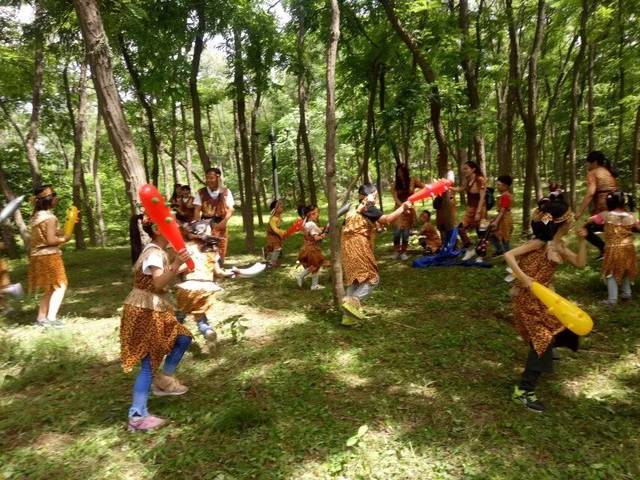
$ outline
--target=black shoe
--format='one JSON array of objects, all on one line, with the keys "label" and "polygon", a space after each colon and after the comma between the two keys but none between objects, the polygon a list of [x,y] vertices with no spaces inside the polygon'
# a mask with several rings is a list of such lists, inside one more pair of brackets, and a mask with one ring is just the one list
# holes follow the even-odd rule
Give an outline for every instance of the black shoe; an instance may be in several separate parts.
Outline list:
[{"label": "black shoe", "polygon": [[604,253],[601,252],[596,258],[596,261],[602,261],[604,257]]},{"label": "black shoe", "polygon": [[534,391],[523,390],[516,386],[512,395],[512,399],[517,403],[522,403],[525,407],[531,411],[538,413],[542,413],[545,408],[543,403],[539,400],[537,398]]}]

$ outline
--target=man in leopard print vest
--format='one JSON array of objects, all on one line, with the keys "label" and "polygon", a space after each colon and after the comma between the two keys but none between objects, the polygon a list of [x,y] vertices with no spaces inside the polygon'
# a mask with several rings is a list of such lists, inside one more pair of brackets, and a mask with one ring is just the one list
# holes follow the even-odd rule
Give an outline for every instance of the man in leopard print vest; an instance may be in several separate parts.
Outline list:
[{"label": "man in leopard print vest", "polygon": [[212,235],[220,239],[219,245],[220,253],[220,263],[223,264],[226,255],[228,238],[227,223],[234,211],[234,200],[230,190],[222,185],[221,178],[221,170],[216,167],[208,169],[205,173],[205,177],[206,187],[199,189],[194,199],[193,204],[195,208],[194,217],[196,221],[203,220],[209,220],[211,223]]}]

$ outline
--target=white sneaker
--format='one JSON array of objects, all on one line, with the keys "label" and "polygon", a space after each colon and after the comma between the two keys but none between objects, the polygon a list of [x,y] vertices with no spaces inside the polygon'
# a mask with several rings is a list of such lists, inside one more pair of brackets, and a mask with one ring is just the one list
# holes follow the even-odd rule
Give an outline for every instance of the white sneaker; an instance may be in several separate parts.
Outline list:
[{"label": "white sneaker", "polygon": [[514,281],[515,280],[515,276],[513,274],[509,273],[504,279],[506,282],[510,283]]},{"label": "white sneaker", "polygon": [[400,259],[403,261],[405,261],[409,259],[410,258],[407,254],[403,252],[400,256]]},{"label": "white sneaker", "polygon": [[304,279],[301,275],[297,275],[296,278],[297,285],[301,288],[302,288]]},{"label": "white sneaker", "polygon": [[479,256],[476,260],[476,263],[482,263],[484,262],[484,258],[480,257]]},{"label": "white sneaker", "polygon": [[325,288],[326,287],[320,284],[318,284],[311,286],[310,290],[321,290]]},{"label": "white sneaker", "polygon": [[470,247],[469,247],[466,252],[462,259],[462,261],[467,261],[471,259],[476,255],[475,250],[474,248]]}]

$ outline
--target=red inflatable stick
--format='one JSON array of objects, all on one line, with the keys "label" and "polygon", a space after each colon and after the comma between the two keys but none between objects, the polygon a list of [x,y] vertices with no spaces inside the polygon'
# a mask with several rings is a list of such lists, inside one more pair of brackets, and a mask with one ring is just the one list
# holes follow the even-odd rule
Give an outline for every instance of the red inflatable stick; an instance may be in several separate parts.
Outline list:
[{"label": "red inflatable stick", "polygon": [[[180,251],[186,248],[184,240],[180,232],[174,216],[167,206],[163,197],[154,185],[148,184],[141,186],[138,193],[142,204],[148,217],[157,225],[159,231],[162,235],[173,247],[176,251]],[[190,271],[193,271],[195,267],[193,260],[189,258],[186,263]]]},{"label": "red inflatable stick", "polygon": [[289,236],[301,230],[303,225],[303,219],[299,217],[287,230],[285,235]]},{"label": "red inflatable stick", "polygon": [[441,179],[437,181],[427,185],[420,190],[412,194],[408,199],[409,202],[414,203],[420,200],[433,197],[442,195],[452,186],[452,182],[447,179]]}]

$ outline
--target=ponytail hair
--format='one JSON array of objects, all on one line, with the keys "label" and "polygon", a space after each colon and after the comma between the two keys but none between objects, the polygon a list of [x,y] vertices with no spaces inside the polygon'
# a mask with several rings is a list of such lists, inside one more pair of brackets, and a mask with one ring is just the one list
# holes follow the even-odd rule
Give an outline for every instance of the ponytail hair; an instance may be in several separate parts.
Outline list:
[{"label": "ponytail hair", "polygon": [[618,173],[607,158],[603,152],[598,150],[593,151],[589,152],[585,160],[586,162],[591,163],[597,163],[597,165],[606,168],[614,178],[618,177]]},{"label": "ponytail hair", "polygon": [[130,216],[129,227],[129,233],[131,248],[131,256],[132,264],[135,264],[143,250],[144,246],[142,231],[152,239],[155,234],[151,223],[144,223],[144,213]]},{"label": "ponytail hair", "polygon": [[607,209],[610,211],[614,210],[618,208],[625,208],[629,211],[635,211],[635,200],[632,194],[627,193],[620,191],[614,191],[616,192],[611,192],[607,195],[606,200]]}]

